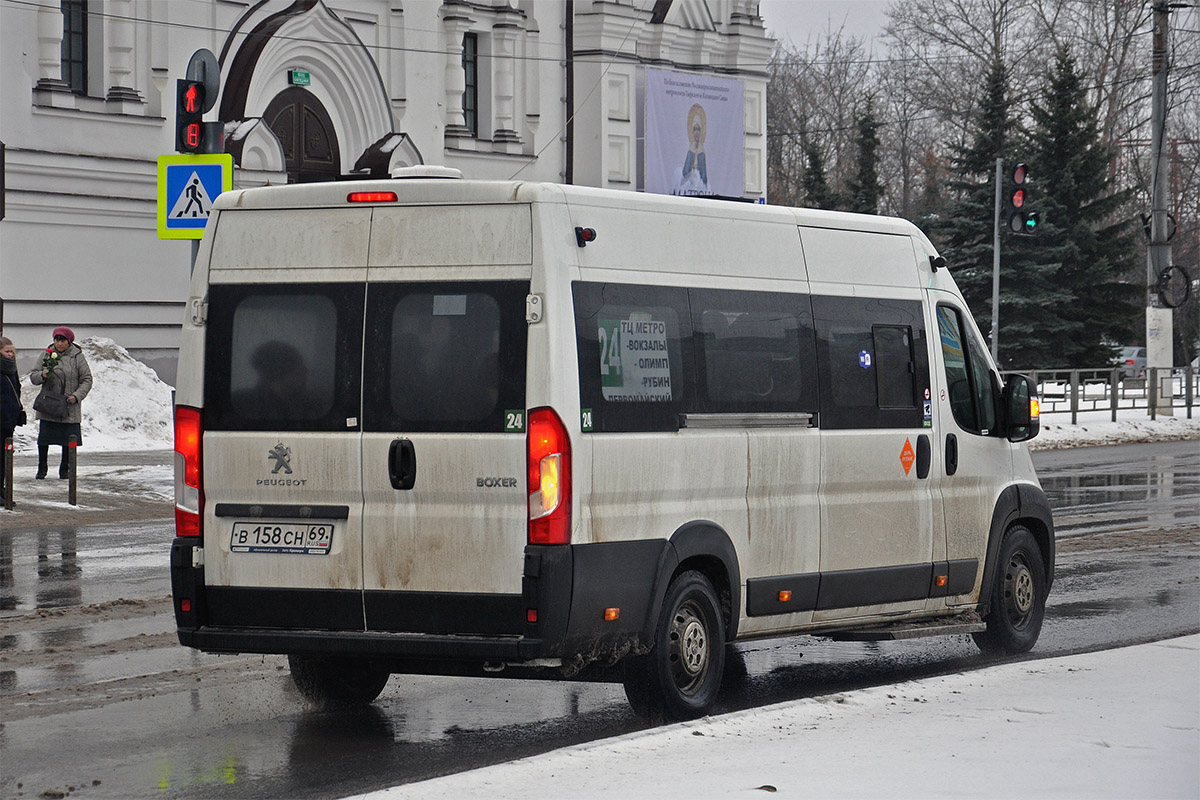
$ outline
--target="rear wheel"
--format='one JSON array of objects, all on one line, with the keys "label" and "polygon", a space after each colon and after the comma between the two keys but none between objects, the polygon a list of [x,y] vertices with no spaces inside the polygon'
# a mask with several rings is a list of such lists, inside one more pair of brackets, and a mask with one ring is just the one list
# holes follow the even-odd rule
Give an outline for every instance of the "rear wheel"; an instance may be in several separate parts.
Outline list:
[{"label": "rear wheel", "polygon": [[1026,527],[1019,525],[1010,529],[1005,535],[1000,547],[998,569],[992,587],[986,631],[973,634],[974,640],[983,652],[991,654],[1022,653],[1031,649],[1038,638],[1043,621],[1047,587],[1044,563],[1040,549],[1033,535]]},{"label": "rear wheel", "polygon": [[625,692],[635,713],[652,719],[683,720],[703,716],[714,704],[721,684],[725,658],[724,621],[716,595],[709,580],[698,571],[686,571],[672,580],[663,603],[651,651],[644,655],[631,657],[626,661]]},{"label": "rear wheel", "polygon": [[297,655],[289,655],[288,660],[293,681],[300,693],[308,700],[327,707],[342,707],[367,705],[377,698],[385,686],[390,676],[387,670],[366,659]]}]

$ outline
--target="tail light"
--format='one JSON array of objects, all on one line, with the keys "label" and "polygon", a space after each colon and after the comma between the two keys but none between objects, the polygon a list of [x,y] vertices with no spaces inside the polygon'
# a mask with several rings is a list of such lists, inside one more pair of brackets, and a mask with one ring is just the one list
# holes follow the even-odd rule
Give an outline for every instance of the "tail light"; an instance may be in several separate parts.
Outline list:
[{"label": "tail light", "polygon": [[175,449],[175,465],[174,476],[176,507],[176,532],[178,536],[198,537],[202,534],[201,516],[203,501],[201,460],[202,416],[199,409],[180,406],[175,409],[174,427]]},{"label": "tail light", "polygon": [[531,410],[528,417],[527,447],[529,520],[528,527],[528,540],[530,544],[568,544],[570,539],[571,471],[569,438],[565,427],[556,413],[550,407]]}]

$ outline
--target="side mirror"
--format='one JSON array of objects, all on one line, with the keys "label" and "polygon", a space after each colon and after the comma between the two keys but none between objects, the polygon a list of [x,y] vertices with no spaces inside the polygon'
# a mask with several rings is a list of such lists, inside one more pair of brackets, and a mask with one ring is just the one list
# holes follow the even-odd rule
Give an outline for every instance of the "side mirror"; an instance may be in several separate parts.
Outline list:
[{"label": "side mirror", "polygon": [[1003,394],[1005,417],[1005,434],[1009,441],[1020,442],[1034,438],[1040,430],[1040,405],[1033,382],[1027,377],[1022,375],[1011,375],[1006,381]]}]

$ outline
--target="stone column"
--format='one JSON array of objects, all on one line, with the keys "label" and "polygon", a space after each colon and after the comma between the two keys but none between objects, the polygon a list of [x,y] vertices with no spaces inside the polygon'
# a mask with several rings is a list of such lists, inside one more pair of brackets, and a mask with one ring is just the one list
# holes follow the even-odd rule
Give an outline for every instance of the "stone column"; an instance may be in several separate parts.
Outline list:
[{"label": "stone column", "polygon": [[[37,10],[38,54],[38,79],[35,85],[35,92],[63,93],[70,95],[71,91],[69,86],[62,78],[61,52],[64,22],[59,0],[42,0]],[[53,102],[53,98],[41,98],[40,101],[58,104]]]},{"label": "stone column", "polygon": [[132,0],[109,0],[106,38],[110,86],[105,100],[110,112],[143,114],[144,99],[134,87],[132,63],[135,30],[133,20],[136,11]]},{"label": "stone column", "polygon": [[466,127],[462,104],[462,98],[466,84],[462,62],[463,48],[463,35],[470,30],[472,22],[469,18],[462,16],[451,6],[443,6],[444,11],[443,26],[446,38],[445,50],[446,58],[444,73],[446,101],[445,129],[444,134],[446,138],[471,138],[471,131]]},{"label": "stone column", "polygon": [[515,129],[514,112],[514,50],[519,28],[511,23],[500,23],[493,26],[492,45],[494,69],[493,91],[496,127],[493,136],[493,141],[499,143],[515,143],[520,144],[521,140]]}]

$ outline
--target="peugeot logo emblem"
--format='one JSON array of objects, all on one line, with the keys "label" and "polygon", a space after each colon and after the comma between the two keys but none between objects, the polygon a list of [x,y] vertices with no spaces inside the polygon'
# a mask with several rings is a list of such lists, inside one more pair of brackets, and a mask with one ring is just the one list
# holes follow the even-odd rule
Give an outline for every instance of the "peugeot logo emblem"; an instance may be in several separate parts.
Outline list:
[{"label": "peugeot logo emblem", "polygon": [[287,474],[292,474],[292,470],[290,466],[290,460],[291,454],[290,449],[280,442],[275,445],[273,449],[268,452],[268,457],[274,461],[275,465],[271,472],[273,474],[279,473],[281,469]]}]

